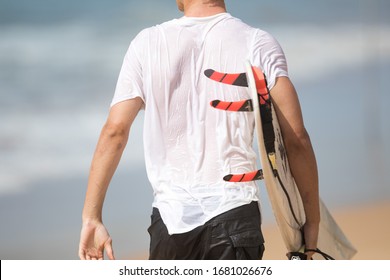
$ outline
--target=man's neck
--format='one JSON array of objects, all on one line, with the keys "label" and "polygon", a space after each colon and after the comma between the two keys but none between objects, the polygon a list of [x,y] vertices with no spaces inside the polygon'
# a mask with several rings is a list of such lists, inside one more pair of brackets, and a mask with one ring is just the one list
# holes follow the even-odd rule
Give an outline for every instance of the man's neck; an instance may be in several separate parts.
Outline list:
[{"label": "man's neck", "polygon": [[221,4],[216,4],[215,2],[205,3],[203,3],[207,1],[188,1],[185,6],[184,9],[184,15],[188,17],[203,17],[212,16],[217,14],[226,12],[226,8],[222,1]]}]

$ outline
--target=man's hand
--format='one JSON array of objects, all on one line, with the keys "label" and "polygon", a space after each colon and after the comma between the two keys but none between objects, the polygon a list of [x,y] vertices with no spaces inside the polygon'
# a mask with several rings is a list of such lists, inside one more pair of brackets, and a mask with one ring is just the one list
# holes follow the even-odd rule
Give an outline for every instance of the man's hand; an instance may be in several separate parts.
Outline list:
[{"label": "man's hand", "polygon": [[108,232],[103,224],[99,222],[85,222],[82,227],[80,240],[79,247],[79,258],[82,260],[104,260],[104,250],[106,250],[107,255],[110,260],[115,260],[112,245],[112,240]]},{"label": "man's hand", "polygon": [[[306,243],[305,245],[306,249],[316,249],[317,247],[318,238],[319,232],[319,224],[317,223],[312,224],[306,223],[304,227],[304,239]],[[308,259],[311,259],[315,253],[316,252],[310,251],[309,251],[305,253],[308,257]]]}]

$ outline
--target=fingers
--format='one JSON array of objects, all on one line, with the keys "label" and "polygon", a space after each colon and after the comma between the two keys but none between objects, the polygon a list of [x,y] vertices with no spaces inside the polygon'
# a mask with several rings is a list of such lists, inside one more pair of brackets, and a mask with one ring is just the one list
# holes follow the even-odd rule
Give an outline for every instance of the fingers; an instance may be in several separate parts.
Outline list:
[{"label": "fingers", "polygon": [[103,260],[104,258],[104,253],[103,248],[100,250],[95,249],[97,248],[93,248],[89,249],[80,249],[79,252],[79,256],[80,260]]},{"label": "fingers", "polygon": [[104,254],[98,254],[100,255],[94,254],[88,254],[87,252],[87,254],[79,256],[81,260],[102,260],[104,259],[102,255]]},{"label": "fingers", "polygon": [[86,255],[84,250],[80,249],[79,250],[79,254],[78,255],[81,261],[82,260],[86,260]]},{"label": "fingers", "polygon": [[306,253],[308,261],[309,260],[313,260],[313,257],[314,253],[308,253],[310,252]]},{"label": "fingers", "polygon": [[114,253],[112,245],[112,240],[110,237],[105,244],[105,248],[107,255],[110,260],[115,260]]},{"label": "fingers", "polygon": [[80,249],[78,254],[81,261],[82,260],[104,260],[104,250],[106,250],[107,255],[110,260],[115,260],[114,252],[113,249],[112,245],[112,241],[110,238],[110,240],[106,242],[102,248],[98,250],[94,249],[90,250],[86,250]]}]

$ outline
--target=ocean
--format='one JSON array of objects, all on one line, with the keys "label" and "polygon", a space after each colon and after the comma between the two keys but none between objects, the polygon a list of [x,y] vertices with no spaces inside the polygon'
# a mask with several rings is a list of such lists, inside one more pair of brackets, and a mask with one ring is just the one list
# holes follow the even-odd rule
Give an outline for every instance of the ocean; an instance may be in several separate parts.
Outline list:
[{"label": "ocean", "polygon": [[[81,213],[90,162],[102,126],[106,118],[123,57],[132,38],[142,29],[181,15],[174,1],[162,0],[139,1],[131,0],[102,1],[0,0],[0,259],[77,259],[78,238],[81,224]],[[289,1],[226,1],[229,12],[250,24],[266,30],[276,37],[284,49],[288,60],[290,76],[299,93],[306,126],[311,136],[319,165],[321,195],[330,210],[390,198],[390,181],[386,175],[390,166],[390,129],[388,112],[390,97],[387,82],[390,72],[390,2],[385,0],[331,0],[318,3],[303,0]],[[104,210],[104,219],[117,246],[117,257],[124,258],[144,253],[148,247],[147,229],[151,210],[152,192],[145,173],[142,146],[142,112],[134,124],[128,146],[109,190]],[[264,199],[264,217],[266,222],[272,222],[272,213],[267,205],[264,186],[259,183]]]}]

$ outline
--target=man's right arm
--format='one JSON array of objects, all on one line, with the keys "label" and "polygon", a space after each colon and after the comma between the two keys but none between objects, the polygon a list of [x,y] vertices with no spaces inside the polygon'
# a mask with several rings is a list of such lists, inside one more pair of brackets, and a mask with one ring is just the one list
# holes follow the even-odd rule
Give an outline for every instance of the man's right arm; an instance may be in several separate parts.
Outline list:
[{"label": "man's right arm", "polygon": [[118,165],[124,149],[126,145],[131,126],[143,103],[142,99],[137,97],[133,99],[124,101],[114,105],[111,109],[107,120],[103,128],[95,151],[90,170],[89,178],[82,216],[83,226],[80,239],[79,252],[80,259],[102,259],[105,248],[110,259],[114,259],[112,251],[111,239],[103,225],[102,220],[102,209],[107,189]]}]

